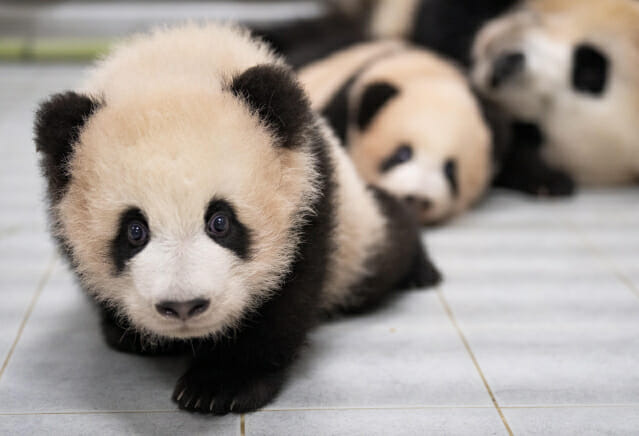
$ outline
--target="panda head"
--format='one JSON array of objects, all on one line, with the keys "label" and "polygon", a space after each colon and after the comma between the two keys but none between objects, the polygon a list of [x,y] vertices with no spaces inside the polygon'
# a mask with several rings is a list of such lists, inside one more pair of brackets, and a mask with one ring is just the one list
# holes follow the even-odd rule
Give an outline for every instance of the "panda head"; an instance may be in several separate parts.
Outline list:
[{"label": "panda head", "polygon": [[[636,83],[639,78],[636,67],[639,61],[639,5],[629,0],[539,0],[525,3],[520,7],[486,24],[477,35],[473,50],[472,81],[484,95],[502,105],[514,115],[531,121],[544,122],[545,118],[553,120],[570,110],[573,117],[604,117],[603,105],[623,108],[629,95],[637,99]],[[580,110],[572,111],[578,105]]]},{"label": "panda head", "polygon": [[[357,168],[367,182],[380,187],[402,199],[415,210],[423,225],[440,222],[468,208],[480,198],[487,185],[491,173],[490,152],[490,134],[477,105],[464,80],[453,68],[447,66],[444,74],[435,74],[414,67],[425,59],[422,51],[399,56],[391,62],[381,62],[378,68],[373,68],[361,78],[362,86],[356,86],[353,92],[349,133],[349,152]],[[429,58],[429,69],[434,68]],[[405,69],[411,73],[405,75]]]},{"label": "panda head", "polygon": [[299,239],[299,229],[317,195],[318,177],[310,141],[314,120],[305,96],[290,72],[282,66],[266,64],[248,69],[217,85],[213,79],[209,90],[183,82],[143,89],[117,99],[68,92],[54,96],[40,106],[36,121],[36,143],[44,175],[48,182],[54,228],[84,286],[98,300],[114,309],[140,332],[156,338],[187,338],[213,336],[232,328],[274,291],[290,268]]}]

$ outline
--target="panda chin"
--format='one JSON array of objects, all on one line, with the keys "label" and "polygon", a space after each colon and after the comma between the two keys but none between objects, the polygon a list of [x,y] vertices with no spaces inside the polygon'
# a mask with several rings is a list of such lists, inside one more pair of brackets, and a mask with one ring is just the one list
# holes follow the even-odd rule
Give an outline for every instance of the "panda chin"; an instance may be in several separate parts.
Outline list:
[{"label": "panda chin", "polygon": [[[225,330],[222,324],[208,325],[195,322],[163,322],[165,323],[144,324],[136,328],[145,336],[149,336],[169,340],[183,340],[214,337],[220,335]],[[135,322],[134,325],[138,326]]]}]

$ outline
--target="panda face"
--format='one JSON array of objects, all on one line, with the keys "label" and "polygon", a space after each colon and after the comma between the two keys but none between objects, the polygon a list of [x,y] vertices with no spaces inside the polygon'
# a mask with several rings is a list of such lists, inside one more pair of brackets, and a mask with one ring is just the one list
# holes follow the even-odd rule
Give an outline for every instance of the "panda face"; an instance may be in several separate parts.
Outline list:
[{"label": "panda face", "polygon": [[636,138],[639,133],[639,87],[639,44],[639,3],[628,0],[536,0],[524,3],[523,7],[489,23],[481,30],[475,41],[472,80],[481,93],[516,118],[537,124],[546,138],[542,152],[547,162],[567,172],[581,184],[613,184],[634,182],[639,166]]},{"label": "panda face", "polygon": [[[263,111],[260,89],[250,88],[256,81],[244,75],[233,82],[234,91],[189,89],[187,85],[167,87],[170,91],[139,94],[104,103],[86,122],[68,160],[70,178],[60,199],[53,207],[59,234],[70,250],[74,266],[87,289],[98,299],[114,308],[140,331],[156,337],[185,338],[215,335],[234,327],[240,319],[268,297],[289,270],[298,241],[298,230],[316,196],[317,176],[313,156],[306,146],[286,145],[306,137],[300,116],[310,114],[305,102],[295,101],[298,88],[282,90],[288,105],[301,104],[293,111],[279,110],[277,98],[270,100],[286,129],[299,129],[297,133],[272,128],[270,114]],[[268,84],[270,78],[260,72],[259,79]],[[268,89],[278,91],[278,84],[269,83]]]},{"label": "panda face", "polygon": [[[423,83],[403,84],[402,87],[376,83],[369,85],[368,90],[385,89],[385,95],[391,95],[371,116],[370,105],[363,110],[370,120],[367,124],[358,123],[349,150],[358,170],[368,182],[380,187],[402,199],[413,209],[424,224],[439,222],[461,211],[477,200],[485,188],[489,177],[489,133],[471,96],[465,88],[454,82],[432,80],[419,82]],[[362,103],[373,100],[364,89]]]},{"label": "panda face", "polygon": [[[554,117],[553,111],[564,104],[558,100],[572,99],[580,104],[606,103],[613,80],[613,68],[618,69],[619,65],[613,65],[614,52],[623,52],[634,57],[629,50],[620,47],[628,42],[624,37],[615,42],[615,33],[599,24],[611,18],[603,5],[615,6],[616,0],[606,1],[584,5],[579,2],[545,0],[501,17],[486,25],[476,38],[474,50],[473,82],[486,96],[503,105],[516,116],[533,121],[542,121],[545,116]],[[596,20],[597,14],[601,14],[603,18]],[[614,25],[614,19],[607,26]]]},{"label": "panda face", "polygon": [[556,95],[558,88],[565,87],[570,67],[571,50],[569,46],[554,38],[552,33],[545,32],[540,17],[528,10],[512,12],[488,24],[478,35],[475,43],[471,76],[473,82],[482,93],[501,104],[517,116],[525,119],[536,120],[547,111]]}]

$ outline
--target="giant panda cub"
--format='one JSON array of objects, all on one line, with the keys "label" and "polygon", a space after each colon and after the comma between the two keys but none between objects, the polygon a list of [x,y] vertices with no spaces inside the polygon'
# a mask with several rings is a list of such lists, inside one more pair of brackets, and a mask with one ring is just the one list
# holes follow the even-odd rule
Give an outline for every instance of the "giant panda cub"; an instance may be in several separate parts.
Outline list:
[{"label": "giant panda cub", "polygon": [[374,305],[401,287],[433,285],[440,276],[423,251],[417,226],[410,213],[383,191],[365,186],[342,149],[314,113],[293,74],[269,48],[238,28],[218,25],[188,25],[132,38],[97,65],[83,89],[54,95],[40,106],[35,123],[36,142],[48,188],[52,230],[82,285],[104,310],[103,328],[108,344],[118,350],[146,354],[187,353],[193,358],[189,368],[179,380],[172,396],[181,409],[217,414],[252,411],[268,403],[280,389],[287,370],[320,312],[359,311]]},{"label": "giant panda cub", "polygon": [[514,117],[527,122],[541,133],[539,144],[544,161],[565,172],[579,184],[618,184],[639,182],[639,3],[627,0],[536,0],[485,24],[474,39],[472,76],[473,82],[483,95],[507,110]]},{"label": "giant panda cub", "polygon": [[402,199],[415,210],[424,225],[440,222],[467,209],[477,201],[488,186],[492,176],[491,147],[491,133],[464,76],[451,64],[429,52],[394,41],[383,41],[355,45],[305,67],[299,71],[299,77],[310,96],[313,107],[325,116],[343,142],[358,171],[367,182],[384,189]]}]

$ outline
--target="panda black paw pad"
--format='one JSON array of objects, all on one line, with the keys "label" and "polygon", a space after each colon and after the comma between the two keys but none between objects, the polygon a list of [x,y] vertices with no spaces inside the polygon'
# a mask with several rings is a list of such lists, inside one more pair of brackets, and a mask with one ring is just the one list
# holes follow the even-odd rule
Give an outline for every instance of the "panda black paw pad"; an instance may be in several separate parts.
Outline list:
[{"label": "panda black paw pad", "polygon": [[244,374],[224,372],[216,372],[215,370],[191,369],[177,382],[172,398],[182,410],[206,414],[223,415],[230,413],[244,413],[254,411],[264,406],[276,396],[283,382],[283,378],[279,373],[256,376]]}]

